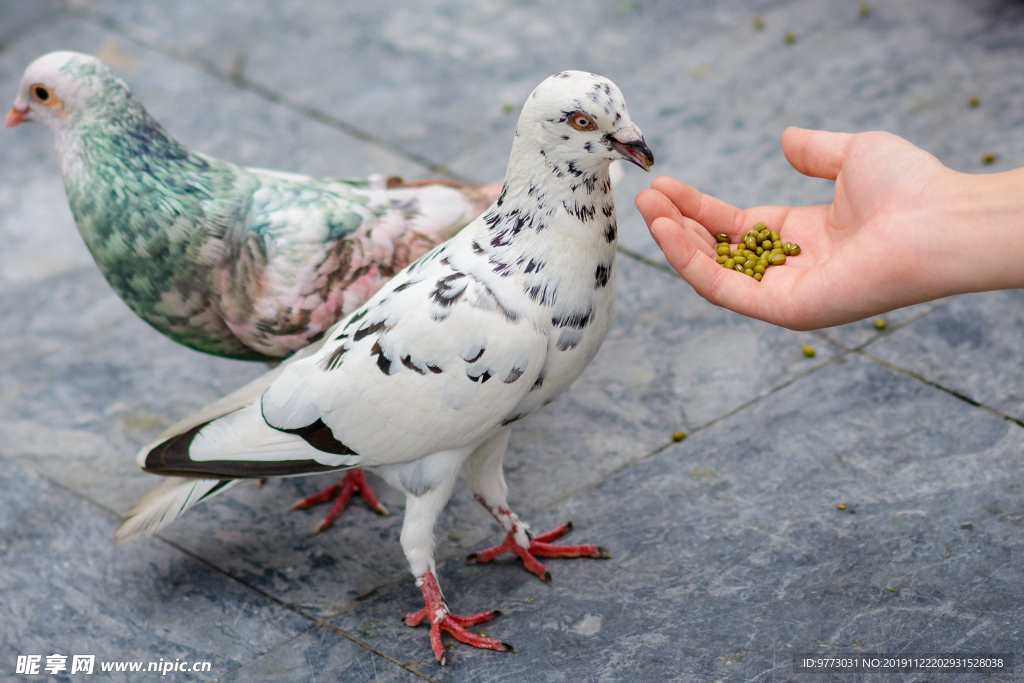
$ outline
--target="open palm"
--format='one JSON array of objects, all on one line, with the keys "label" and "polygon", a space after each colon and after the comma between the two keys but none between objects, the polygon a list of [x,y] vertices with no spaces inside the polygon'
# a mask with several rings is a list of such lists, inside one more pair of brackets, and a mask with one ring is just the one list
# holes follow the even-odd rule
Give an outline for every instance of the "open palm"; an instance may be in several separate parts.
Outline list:
[{"label": "open palm", "polygon": [[[636,204],[672,266],[707,300],[737,312],[793,329],[812,329],[844,323],[955,292],[946,272],[928,265],[944,258],[952,246],[939,239],[940,201],[956,175],[931,155],[896,136],[880,132],[852,135],[790,128],[783,135],[783,151],[795,169],[807,175],[836,180],[833,203],[805,207],[763,206],[742,210],[700,192],[672,178],[660,177],[636,197]],[[780,233],[781,239],[799,244],[802,252],[781,267],[769,268],[761,282],[717,265],[714,233],[727,233],[734,244],[760,220]]]}]

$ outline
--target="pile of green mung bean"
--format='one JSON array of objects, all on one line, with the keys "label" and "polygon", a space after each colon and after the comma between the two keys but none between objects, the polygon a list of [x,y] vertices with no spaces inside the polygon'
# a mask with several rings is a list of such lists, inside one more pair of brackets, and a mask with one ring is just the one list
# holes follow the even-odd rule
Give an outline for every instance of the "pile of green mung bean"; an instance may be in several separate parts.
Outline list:
[{"label": "pile of green mung bean", "polygon": [[800,254],[800,246],[789,242],[782,242],[777,231],[767,229],[765,222],[758,222],[745,235],[735,249],[731,249],[729,236],[723,232],[716,235],[718,257],[716,261],[725,268],[741,272],[760,281],[769,266],[783,265],[789,256],[794,256]]}]

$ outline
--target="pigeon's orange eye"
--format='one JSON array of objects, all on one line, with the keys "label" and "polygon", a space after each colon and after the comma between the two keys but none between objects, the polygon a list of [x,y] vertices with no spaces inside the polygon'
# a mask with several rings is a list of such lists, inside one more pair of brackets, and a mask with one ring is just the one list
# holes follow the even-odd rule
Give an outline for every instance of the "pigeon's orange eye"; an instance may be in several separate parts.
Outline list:
[{"label": "pigeon's orange eye", "polygon": [[574,129],[582,131],[592,131],[597,130],[597,125],[591,117],[582,111],[575,111],[568,117],[568,122]]},{"label": "pigeon's orange eye", "polygon": [[33,100],[62,116],[65,115],[64,104],[48,87],[41,83],[35,83],[30,86],[29,93]]},{"label": "pigeon's orange eye", "polygon": [[48,88],[40,84],[35,84],[30,88],[31,96],[38,102],[45,104],[50,98],[50,93]]}]

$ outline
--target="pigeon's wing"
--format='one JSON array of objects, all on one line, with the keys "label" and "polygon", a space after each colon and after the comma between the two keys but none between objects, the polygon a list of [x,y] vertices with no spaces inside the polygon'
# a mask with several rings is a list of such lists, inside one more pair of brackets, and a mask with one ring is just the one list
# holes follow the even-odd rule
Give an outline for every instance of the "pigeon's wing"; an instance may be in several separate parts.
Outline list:
[{"label": "pigeon's wing", "polygon": [[288,365],[316,353],[322,348],[326,337],[300,350],[288,358],[275,368],[233,392],[187,416],[167,429],[156,438],[154,442],[141,449],[136,456],[138,464],[145,468],[145,459],[149,452],[155,445],[180,436],[199,426],[204,425],[216,419],[235,412],[256,402]]},{"label": "pigeon's wing", "polygon": [[470,446],[495,427],[516,417],[516,409],[538,378],[548,350],[547,336],[528,320],[517,315],[489,286],[440,255],[451,244],[439,248],[398,276],[374,298],[335,329],[319,352],[285,367],[256,404],[153,447],[144,459],[144,468],[155,473],[195,476],[242,477],[304,474],[351,466],[371,466],[407,462],[430,454]]},{"label": "pigeon's wing", "polygon": [[485,208],[471,191],[437,185],[403,189],[387,189],[382,178],[364,182],[314,179],[304,176],[252,169],[260,184],[253,196],[253,219],[247,234],[239,236],[240,243],[225,272],[223,309],[229,326],[246,344],[266,355],[283,356],[319,337],[327,327],[368,300],[388,279],[432,248],[451,237]]}]

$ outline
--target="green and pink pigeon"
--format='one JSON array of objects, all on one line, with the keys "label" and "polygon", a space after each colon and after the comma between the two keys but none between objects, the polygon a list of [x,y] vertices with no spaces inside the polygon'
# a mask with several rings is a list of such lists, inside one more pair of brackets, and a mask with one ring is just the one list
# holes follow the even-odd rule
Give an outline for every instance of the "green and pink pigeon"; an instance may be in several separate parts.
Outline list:
[{"label": "green and pink pigeon", "polygon": [[[169,135],[136,98],[124,81],[93,56],[63,50],[42,55],[27,67],[6,123],[9,128],[26,121],[40,122],[52,130],[68,201],[81,235],[108,283],[138,316],[171,339],[198,351],[231,358],[275,362],[318,340],[334,323],[364,303],[397,272],[462,229],[494,201],[502,185],[460,186],[449,179],[402,184],[381,176],[363,180],[324,179],[235,165],[188,149]],[[366,483],[362,470],[354,470],[323,492],[295,504],[298,508],[337,498],[318,530],[328,528],[357,490],[377,512],[387,513]]]}]

